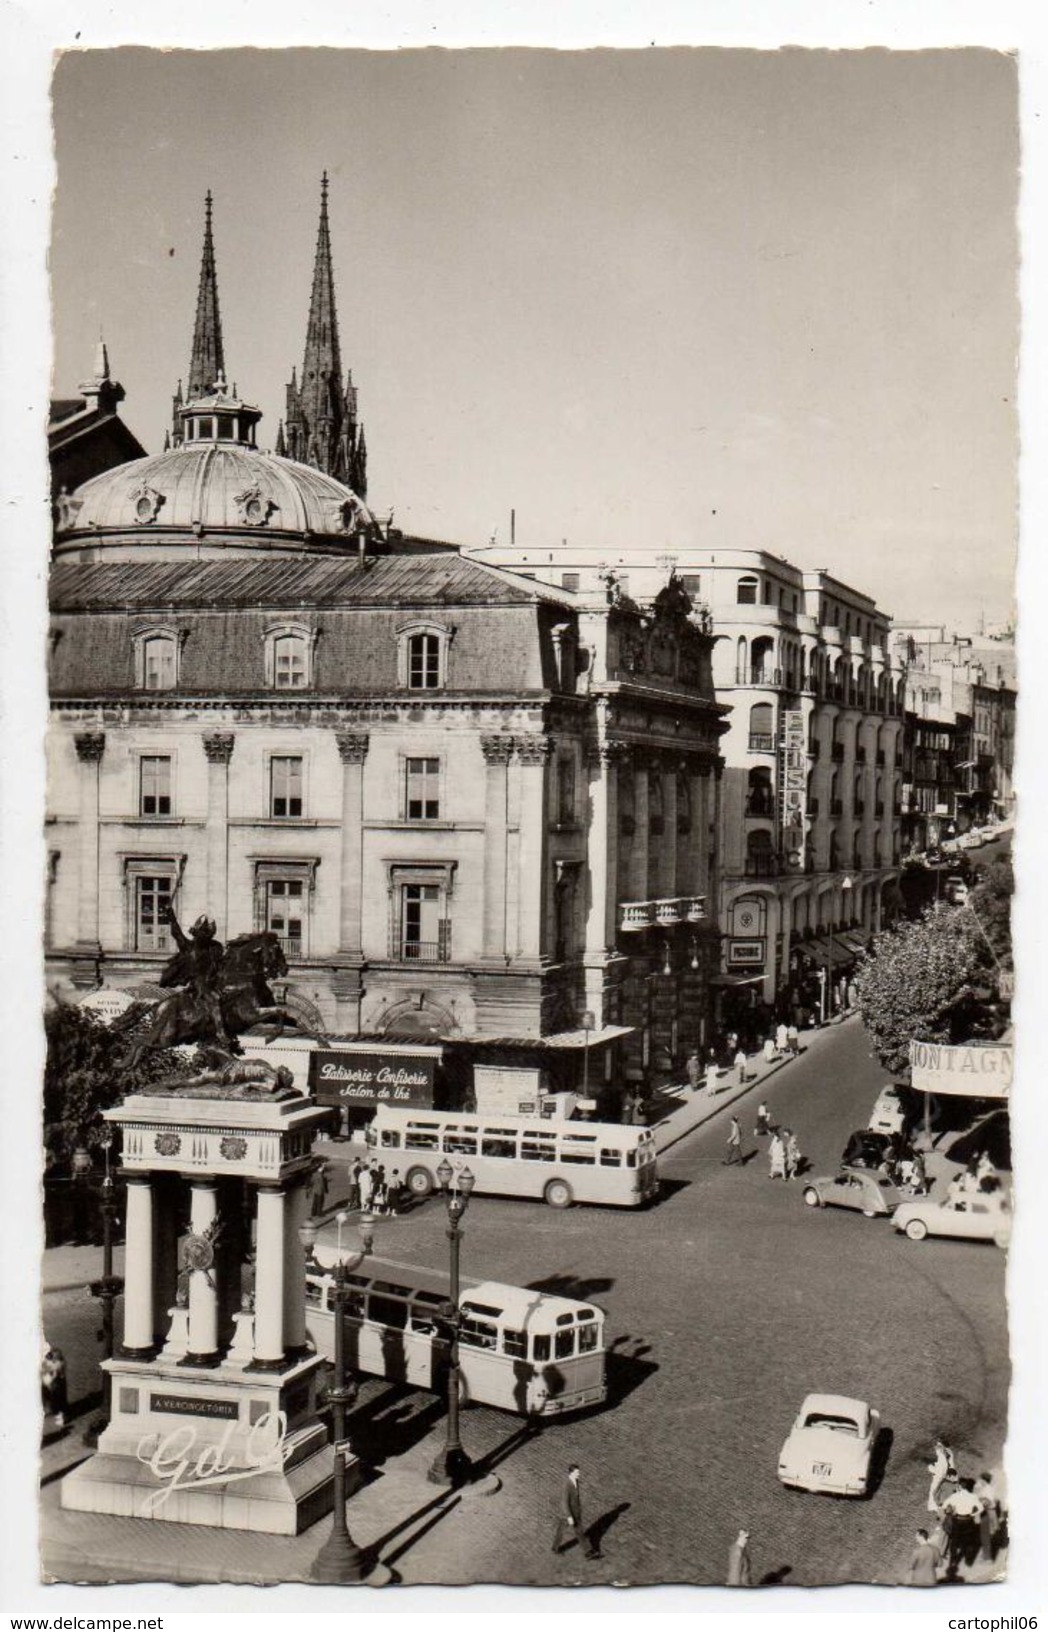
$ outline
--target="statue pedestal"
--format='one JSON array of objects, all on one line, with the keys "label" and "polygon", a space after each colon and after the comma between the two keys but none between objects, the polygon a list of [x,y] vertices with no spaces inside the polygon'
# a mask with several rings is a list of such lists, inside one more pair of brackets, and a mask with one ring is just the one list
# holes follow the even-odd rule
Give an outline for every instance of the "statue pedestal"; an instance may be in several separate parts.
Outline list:
[{"label": "statue pedestal", "polygon": [[[123,1351],[104,1363],[111,1385],[111,1416],[94,1456],[68,1474],[61,1484],[62,1506],[70,1510],[295,1535],[332,1510],[333,1454],[315,1404],[320,1357],[305,1351],[305,1256],[297,1226],[306,1215],[313,1134],[329,1113],[302,1096],[217,1088],[200,1093],[137,1093],[106,1115],[123,1129],[123,1164],[128,1183]],[[242,1240],[243,1218],[253,1211],[255,1238],[255,1312],[231,1312],[240,1295],[241,1262],[224,1251],[223,1242]],[[169,1180],[156,1181],[158,1173],[177,1174],[188,1183],[191,1199],[189,1232],[178,1244],[178,1265],[163,1260],[176,1249],[170,1217],[185,1217]],[[177,1266],[180,1294],[161,1353],[153,1358],[158,1309]],[[350,1489],[360,1482],[359,1468],[350,1458]]]}]

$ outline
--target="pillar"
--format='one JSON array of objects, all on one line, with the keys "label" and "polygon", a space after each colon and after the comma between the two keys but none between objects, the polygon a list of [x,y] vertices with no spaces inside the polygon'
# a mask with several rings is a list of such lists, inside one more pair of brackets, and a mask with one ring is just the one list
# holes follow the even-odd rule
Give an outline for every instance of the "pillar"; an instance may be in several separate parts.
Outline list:
[{"label": "pillar", "polygon": [[659,854],[659,886],[657,894],[674,899],[679,893],[677,886],[677,856],[679,840],[677,830],[677,792],[676,769],[674,763],[664,763],[661,771],[664,820],[664,829]]},{"label": "pillar", "polygon": [[122,1355],[131,1358],[151,1358],[155,1351],[154,1293],[155,1289],[153,1194],[151,1176],[146,1173],[127,1173],[126,1197],[124,1313]]},{"label": "pillar", "polygon": [[229,766],[235,742],[234,733],[210,733],[203,736],[203,745],[208,764],[207,852],[207,912],[215,920],[218,939],[225,940],[228,926],[228,829],[229,807]]},{"label": "pillar", "polygon": [[168,1325],[168,1311],[175,1303],[177,1295],[178,1257],[178,1208],[181,1179],[173,1174],[153,1175],[154,1252],[153,1271],[154,1333],[157,1338],[166,1338]]},{"label": "pillar", "polygon": [[256,1265],[255,1288],[255,1350],[254,1369],[281,1370],[285,1362],[285,1337],[284,1333],[286,1265],[285,1228],[285,1191],[280,1185],[259,1185],[257,1191]]},{"label": "pillar", "polygon": [[536,734],[514,738],[520,781],[519,892],[520,954],[527,958],[536,960],[542,955],[547,916],[546,912],[549,883],[547,866],[548,790],[546,770],[552,747],[549,739]]},{"label": "pillar", "polygon": [[601,743],[591,755],[588,762],[591,778],[589,789],[591,813],[588,835],[588,860],[589,884],[585,942],[586,954],[596,954],[614,948],[616,937],[616,918],[619,895],[618,876],[619,823],[618,818],[618,765],[623,753],[623,746],[615,743]]},{"label": "pillar", "polygon": [[342,833],[340,900],[340,950],[359,952],[362,947],[363,825],[363,771],[369,745],[369,737],[367,733],[337,732],[336,739],[343,769],[341,826]]},{"label": "pillar", "polygon": [[299,1236],[299,1227],[307,1218],[310,1206],[310,1195],[307,1183],[299,1181],[288,1191],[286,1209],[284,1285],[284,1341],[288,1350],[293,1353],[306,1349],[305,1279],[305,1251]]},{"label": "pillar", "polygon": [[635,826],[630,853],[629,870],[629,900],[637,902],[644,902],[650,899],[648,891],[649,822],[648,772],[647,763],[639,756],[635,756],[633,769],[634,781],[634,808]]},{"label": "pillar", "polygon": [[[690,858],[685,874],[686,882],[685,891],[699,895],[709,895],[709,868],[711,808],[709,799],[710,777],[709,766],[692,760],[687,766],[692,816],[692,830],[689,838]],[[707,901],[707,912],[712,917],[715,911],[715,903]]]},{"label": "pillar", "polygon": [[[201,1366],[212,1366],[218,1361],[218,1292],[213,1269],[190,1271],[188,1279],[189,1314],[189,1349],[185,1363]],[[216,1181],[212,1178],[198,1178],[191,1182],[190,1234],[195,1237],[214,1235],[218,1217]]]},{"label": "pillar", "polygon": [[507,950],[507,841],[508,819],[508,767],[514,744],[511,736],[500,734],[481,736],[481,746],[485,763],[485,817],[483,879],[483,955],[487,958],[505,957]]},{"label": "pillar", "polygon": [[105,734],[97,730],[76,734],[74,741],[80,766],[80,788],[78,834],[79,856],[78,901],[78,944],[96,947],[100,944],[99,917],[99,795],[100,765],[106,742]]}]

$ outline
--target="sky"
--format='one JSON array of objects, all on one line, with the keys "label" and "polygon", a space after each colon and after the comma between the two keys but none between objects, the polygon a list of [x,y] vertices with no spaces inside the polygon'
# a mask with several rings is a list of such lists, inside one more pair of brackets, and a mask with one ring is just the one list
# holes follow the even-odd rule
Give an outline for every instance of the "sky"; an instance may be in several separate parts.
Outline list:
[{"label": "sky", "polygon": [[687,48],[643,51],[72,51],[59,60],[54,81],[55,189],[51,257],[56,395],[69,394],[90,371],[100,329],[127,397],[122,415],[150,451],[160,450],[176,382],[188,368],[206,189],[211,187],[227,373],[264,411],[259,440],[272,446],[292,365],[302,366],[322,172],[326,168],[343,359],[359,387],[373,506],[406,530],[472,545],[508,541],[512,507],[518,545],[592,544],[667,552],[683,546],[762,547],[866,589],[897,621],[935,621],[972,632],[1010,617],[1016,528],[1017,80],[1014,57],[988,50],[766,52]]}]

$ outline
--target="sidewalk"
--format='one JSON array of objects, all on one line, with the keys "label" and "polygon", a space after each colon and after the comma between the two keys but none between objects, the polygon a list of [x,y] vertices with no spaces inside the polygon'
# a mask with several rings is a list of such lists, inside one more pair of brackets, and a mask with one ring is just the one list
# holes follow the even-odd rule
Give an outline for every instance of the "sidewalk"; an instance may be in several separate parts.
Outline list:
[{"label": "sidewalk", "polygon": [[[42,1289],[44,1295],[83,1289],[92,1281],[101,1277],[103,1270],[103,1250],[100,1245],[64,1246],[47,1248],[43,1253],[42,1272]],[[122,1244],[114,1247],[113,1262],[115,1275],[124,1276],[124,1248]]]}]

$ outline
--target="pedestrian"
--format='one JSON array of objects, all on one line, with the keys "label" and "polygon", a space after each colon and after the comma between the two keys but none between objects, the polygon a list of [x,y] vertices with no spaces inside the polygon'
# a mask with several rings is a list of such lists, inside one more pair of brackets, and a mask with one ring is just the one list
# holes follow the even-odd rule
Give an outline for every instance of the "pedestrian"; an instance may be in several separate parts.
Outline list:
[{"label": "pedestrian", "polygon": [[785,1158],[786,1154],[782,1130],[777,1129],[772,1133],[768,1149],[769,1165],[769,1178],[774,1179],[779,1178],[786,1180]]},{"label": "pedestrian", "polygon": [[372,1197],[372,1211],[378,1214],[384,1214],[386,1210],[387,1197],[386,1176],[384,1166],[376,1162],[372,1167],[373,1186]]},{"label": "pedestrian", "polygon": [[600,1554],[584,1528],[580,1484],[580,1469],[576,1462],[569,1465],[567,1477],[563,1491],[561,1509],[557,1518],[552,1547],[554,1553],[559,1554],[574,1542],[580,1542],[587,1559],[598,1559]]},{"label": "pedestrian", "polygon": [[357,1193],[358,1205],[361,1212],[370,1211],[374,1187],[374,1175],[371,1168],[361,1164],[357,1179]]},{"label": "pedestrian", "polygon": [[977,1480],[976,1491],[981,1503],[979,1518],[980,1542],[980,1555],[986,1562],[992,1562],[996,1554],[1002,1511],[999,1488],[993,1474],[984,1470]]},{"label": "pedestrian", "polygon": [[787,1129],[784,1133],[784,1149],[785,1177],[788,1181],[798,1176],[803,1164],[803,1158],[796,1135],[792,1131]]},{"label": "pedestrian", "polygon": [[978,1555],[980,1543],[980,1516],[983,1503],[976,1493],[974,1479],[962,1476],[957,1489],[943,1502],[943,1514],[948,1546],[948,1574],[955,1579],[962,1564],[971,1567]]},{"label": "pedestrian", "polygon": [[788,1046],[788,1027],[784,1021],[780,1021],[777,1026],[775,1036],[775,1046],[778,1054],[781,1056],[786,1054]]},{"label": "pedestrian", "polygon": [[730,1587],[749,1587],[753,1586],[752,1571],[752,1564],[749,1552],[749,1532],[742,1527],[729,1551],[726,1585]]},{"label": "pedestrian", "polygon": [[694,1049],[687,1058],[686,1071],[688,1083],[691,1090],[696,1092],[702,1084],[703,1070],[701,1058],[698,1049]]},{"label": "pedestrian", "polygon": [[718,1088],[719,1069],[715,1057],[711,1057],[707,1065],[706,1072],[706,1087],[709,1092],[715,1093]]},{"label": "pedestrian", "polygon": [[914,1549],[906,1576],[906,1584],[913,1586],[936,1586],[938,1579],[938,1568],[940,1561],[940,1550],[930,1538],[927,1529],[917,1529]]},{"label": "pedestrian", "polygon": [[963,1210],[967,1199],[966,1172],[956,1172],[948,1184],[944,1202],[944,1206],[958,1210]]},{"label": "pedestrian", "polygon": [[746,1055],[740,1046],[734,1056],[734,1064],[736,1075],[736,1081],[739,1086],[744,1085],[747,1079],[746,1066]]},{"label": "pedestrian", "polygon": [[53,1427],[65,1428],[68,1409],[67,1370],[64,1354],[52,1344],[46,1344],[41,1364],[40,1373],[42,1403],[44,1414],[52,1419]]},{"label": "pedestrian", "polygon": [[347,1199],[347,1210],[355,1211],[361,1208],[360,1187],[360,1176],[363,1169],[363,1163],[357,1157],[350,1166],[348,1171],[349,1175],[349,1193]]},{"label": "pedestrian", "polygon": [[934,1449],[934,1461],[926,1467],[931,1479],[927,1504],[927,1511],[937,1516],[942,1515],[942,1496],[944,1485],[957,1479],[957,1471],[953,1452],[943,1440],[937,1438]]},{"label": "pedestrian", "polygon": [[755,1137],[766,1137],[770,1132],[770,1115],[767,1105],[762,1101],[758,1106],[756,1114],[756,1124],[754,1130]]},{"label": "pedestrian", "polygon": [[927,1188],[927,1179],[923,1155],[918,1151],[914,1151],[911,1158],[911,1170],[910,1187],[915,1195],[923,1195]]},{"label": "pedestrian", "polygon": [[796,1023],[792,1022],[787,1026],[787,1049],[791,1056],[795,1057],[799,1056],[800,1050],[799,1030]]},{"label": "pedestrian", "polygon": [[722,1165],[742,1165],[742,1139],[741,1126],[737,1117],[732,1115],[727,1140],[727,1154]]},{"label": "pedestrian", "polygon": [[326,1162],[321,1158],[317,1158],[313,1168],[311,1179],[311,1216],[315,1218],[321,1216],[326,1208],[326,1204],[329,1181]]},{"label": "pedestrian", "polygon": [[733,1030],[727,1034],[725,1046],[726,1054],[733,1058],[739,1047],[739,1037],[737,1032]]},{"label": "pedestrian", "polygon": [[765,1064],[770,1064],[774,1062],[777,1057],[777,1053],[775,1037],[770,1034],[765,1039],[763,1046],[763,1056]]}]

